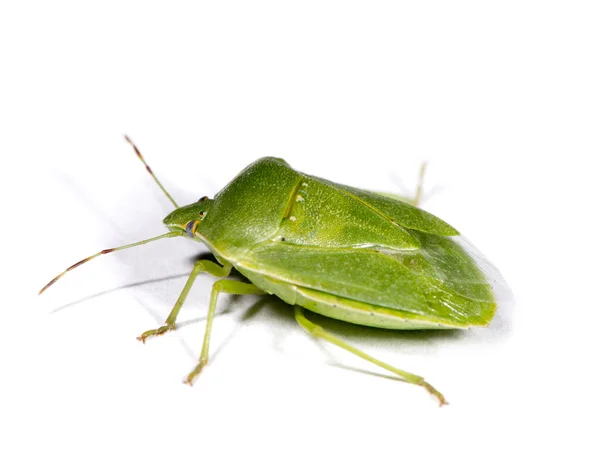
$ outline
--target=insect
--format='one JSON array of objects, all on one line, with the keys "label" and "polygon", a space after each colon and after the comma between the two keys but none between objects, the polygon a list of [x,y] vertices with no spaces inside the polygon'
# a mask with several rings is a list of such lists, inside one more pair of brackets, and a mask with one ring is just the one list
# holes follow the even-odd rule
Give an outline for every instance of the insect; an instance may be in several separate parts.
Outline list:
[{"label": "insect", "polygon": [[[422,377],[391,366],[359,350],[310,321],[304,314],[304,310],[358,325],[397,330],[432,329],[461,329],[488,325],[495,313],[498,302],[491,286],[475,257],[458,241],[459,231],[433,215],[396,197],[342,185],[296,171],[280,158],[268,157],[253,162],[211,199],[204,197],[191,204],[180,207],[159,181],[133,142],[126,137],[147,170],[176,209],[163,219],[169,233],[127,245],[103,250],[70,266],[41,289],[40,294],[69,271],[101,255],[166,238],[187,237],[205,245],[212,253],[218,263],[207,260],[197,261],[181,293],[163,326],[143,333],[137,338],[141,341],[176,329],[178,315],[197,276],[206,273],[218,278],[212,288],[202,349],[198,363],[185,380],[189,385],[208,363],[211,331],[219,294],[273,294],[294,307],[295,318],[301,327],[312,336],[323,339],[397,375],[402,381],[421,386],[438,399],[440,406],[446,404],[445,397]],[[247,278],[247,282],[227,278],[233,267]],[[420,187],[413,202],[418,203]]]}]

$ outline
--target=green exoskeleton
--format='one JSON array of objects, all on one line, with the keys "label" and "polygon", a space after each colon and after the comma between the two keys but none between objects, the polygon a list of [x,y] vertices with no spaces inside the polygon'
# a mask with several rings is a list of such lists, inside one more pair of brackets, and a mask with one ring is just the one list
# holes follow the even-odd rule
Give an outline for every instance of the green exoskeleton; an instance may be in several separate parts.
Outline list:
[{"label": "green exoskeleton", "polygon": [[[446,403],[444,396],[420,376],[395,368],[364,353],[309,321],[304,314],[305,309],[334,319],[372,327],[402,330],[443,328],[458,329],[488,325],[496,311],[496,299],[490,284],[474,258],[457,239],[458,231],[438,218],[407,202],[385,195],[338,184],[293,170],[283,159],[267,157],[252,163],[211,199],[204,197],[187,206],[179,207],[156,178],[133,143],[132,144],[140,159],[176,208],[163,221],[169,232],[160,236],[124,246],[101,251],[71,266],[44,287],[41,293],[67,272],[99,255],[169,237],[185,236],[207,246],[220,264],[205,259],[196,263],[182,292],[163,326],[143,333],[138,339],[142,341],[175,329],[178,314],[197,276],[205,272],[220,279],[213,284],[201,355],[198,364],[185,380],[190,384],[208,362],[211,331],[219,294],[274,294],[294,307],[297,323],[311,335],[325,340],[398,375],[405,382],[422,386],[438,398],[441,405]],[[226,278],[234,267],[250,281],[244,282]]]}]

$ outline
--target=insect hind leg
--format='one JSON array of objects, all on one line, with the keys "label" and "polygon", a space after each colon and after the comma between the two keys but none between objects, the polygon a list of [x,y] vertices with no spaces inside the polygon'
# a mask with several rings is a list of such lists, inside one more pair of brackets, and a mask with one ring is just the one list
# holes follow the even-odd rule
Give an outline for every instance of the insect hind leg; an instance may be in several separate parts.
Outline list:
[{"label": "insect hind leg", "polygon": [[[375,192],[381,195],[397,200],[404,202],[416,207],[419,207],[422,201],[423,197],[423,192],[424,180],[427,164],[427,162],[422,162],[420,166],[418,180],[414,195],[412,196],[386,192]],[[405,189],[403,185],[401,186]]]},{"label": "insect hind leg", "polygon": [[321,327],[308,320],[305,316],[303,310],[300,306],[295,306],[295,317],[297,321],[304,330],[314,337],[321,338],[361,358],[387,370],[401,377],[402,381],[412,384],[423,386],[426,390],[437,398],[441,406],[447,403],[443,395],[432,386],[425,381],[423,377],[404,371],[374,358],[367,354],[361,351],[326,331]]}]

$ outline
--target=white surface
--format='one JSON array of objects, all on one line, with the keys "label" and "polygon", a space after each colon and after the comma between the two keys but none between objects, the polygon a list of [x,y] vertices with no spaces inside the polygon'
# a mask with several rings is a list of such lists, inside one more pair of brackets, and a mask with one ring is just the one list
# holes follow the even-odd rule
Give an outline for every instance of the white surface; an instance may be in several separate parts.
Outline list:
[{"label": "white surface", "polygon": [[[104,2],[94,8],[80,2],[22,2],[0,7],[0,109],[2,165],[4,295],[1,302],[0,441],[1,448],[278,448],[509,448],[548,444],[585,448],[597,447],[598,317],[598,161],[600,112],[599,15],[595,2],[409,2],[253,2],[174,2],[160,6],[142,2]],[[199,355],[211,278],[200,277],[180,318],[191,323],[177,332],[141,345],[134,336],[163,322],[183,286],[194,255],[203,250],[185,239],[164,241],[101,258],[72,272],[39,298],[36,291],[63,268],[96,251],[163,233],[161,221],[171,208],[123,140],[122,133],[130,134],[167,188],[183,204],[214,193],[249,163],[263,155],[280,155],[299,170],[360,187],[397,192],[396,178],[413,187],[420,161],[430,161],[425,188],[434,194],[424,206],[459,229],[501,270],[515,293],[516,305],[510,333],[491,330],[453,335],[393,333],[321,322],[374,356],[428,378],[452,403],[441,410],[423,390],[377,375],[384,373],[328,345],[315,343],[295,325],[291,310],[274,298],[241,297],[222,300],[214,327],[210,365],[192,389],[180,383]]]}]

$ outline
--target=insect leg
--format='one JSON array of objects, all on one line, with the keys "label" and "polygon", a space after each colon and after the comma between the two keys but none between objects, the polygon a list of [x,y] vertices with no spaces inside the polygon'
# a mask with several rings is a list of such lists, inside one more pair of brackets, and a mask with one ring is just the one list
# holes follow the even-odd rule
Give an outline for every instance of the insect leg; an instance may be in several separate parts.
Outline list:
[{"label": "insect leg", "polygon": [[237,295],[252,294],[265,294],[263,291],[252,284],[230,279],[223,279],[215,282],[212,289],[211,295],[211,299],[209,307],[203,344],[200,359],[196,367],[188,376],[185,382],[191,385],[194,379],[208,362],[208,357],[210,338],[212,328],[212,324],[216,309],[217,300],[220,293],[224,293]]},{"label": "insect leg", "polygon": [[216,277],[224,277],[228,276],[231,270],[232,266],[227,264],[222,267],[211,261],[205,260],[201,260],[196,262],[192,271],[178,299],[166,320],[165,325],[158,328],[159,329],[148,330],[136,338],[144,343],[147,338],[151,336],[161,335],[176,328],[176,320],[179,312],[198,274],[203,273],[208,273]]},{"label": "insect leg", "polygon": [[427,382],[422,377],[399,369],[374,358],[367,354],[348,344],[342,340],[327,332],[321,327],[309,321],[305,316],[302,308],[295,305],[295,317],[297,321],[302,327],[306,331],[314,337],[321,338],[339,347],[352,353],[361,358],[387,370],[401,377],[403,381],[408,383],[422,386],[439,400],[441,406],[447,403],[443,395]]},{"label": "insect leg", "polygon": [[420,167],[418,181],[416,191],[411,203],[414,206],[418,207],[420,203],[422,198],[424,179],[427,163],[423,162]]},{"label": "insect leg", "polygon": [[[419,175],[417,185],[414,196],[410,197],[406,195],[386,192],[374,191],[375,193],[397,200],[404,202],[416,207],[419,207],[423,197],[423,193],[424,179],[427,163],[423,162],[420,167],[419,171]],[[403,189],[407,189],[401,183],[400,185]]]}]

